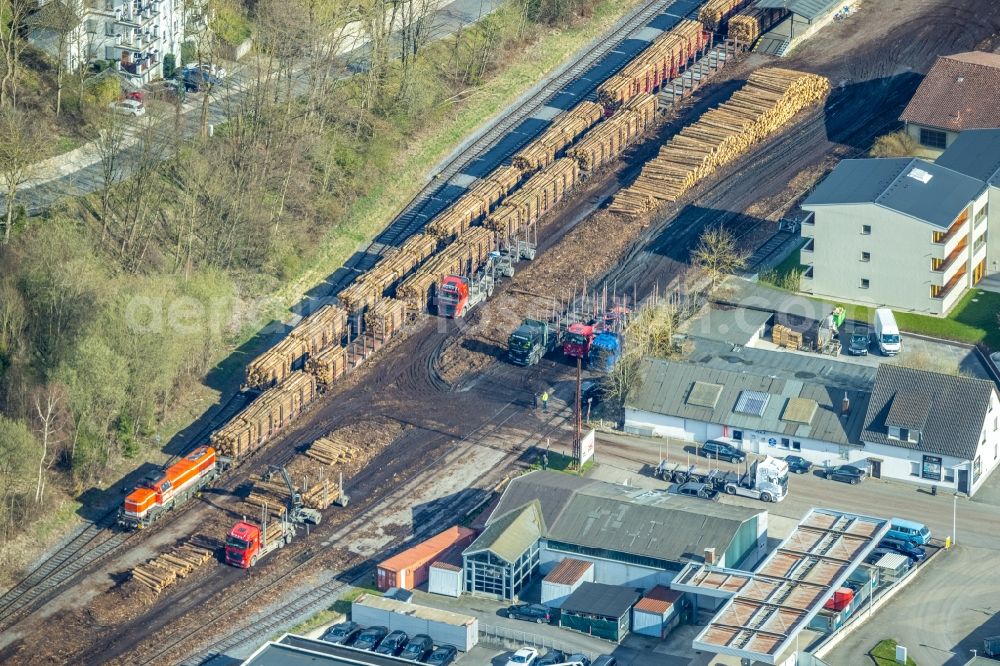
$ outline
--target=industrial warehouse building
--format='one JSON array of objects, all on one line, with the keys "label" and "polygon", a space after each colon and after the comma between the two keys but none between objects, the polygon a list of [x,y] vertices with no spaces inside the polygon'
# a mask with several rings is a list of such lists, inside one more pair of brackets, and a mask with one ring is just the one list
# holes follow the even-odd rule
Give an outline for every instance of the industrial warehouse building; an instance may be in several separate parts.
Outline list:
[{"label": "industrial warehouse building", "polygon": [[974,51],[939,57],[923,80],[899,119],[905,123],[907,133],[924,148],[933,151],[941,151],[949,147],[964,132],[971,129],[1000,128],[1000,54]]},{"label": "industrial warehouse building", "polygon": [[706,342],[696,347],[697,363],[646,358],[641,368],[641,386],[626,402],[625,431],[697,442],[724,436],[735,440],[746,452],[771,455],[796,454],[817,464],[854,464],[869,469],[871,475],[951,488],[972,496],[998,464],[1000,453],[1000,405],[995,384],[986,380],[916,370],[885,363],[876,368],[803,354],[727,346]]},{"label": "industrial warehouse building", "polygon": [[668,583],[689,561],[707,561],[727,566],[751,566],[763,555],[767,540],[767,512],[762,510],[728,506],[546,471],[535,471],[512,480],[489,518],[481,535],[462,553],[466,592],[495,598],[513,599],[537,573],[548,574],[567,558],[593,564],[593,582],[637,588],[650,588]]},{"label": "industrial warehouse building", "polygon": [[968,290],[983,278],[987,269],[987,256],[1000,257],[1000,240],[987,235],[988,215],[986,183],[956,170],[914,158],[842,160],[808,197],[801,207],[814,215],[800,226],[805,242],[801,250],[801,261],[806,267],[801,280],[801,291],[819,296],[934,315],[946,315]]}]

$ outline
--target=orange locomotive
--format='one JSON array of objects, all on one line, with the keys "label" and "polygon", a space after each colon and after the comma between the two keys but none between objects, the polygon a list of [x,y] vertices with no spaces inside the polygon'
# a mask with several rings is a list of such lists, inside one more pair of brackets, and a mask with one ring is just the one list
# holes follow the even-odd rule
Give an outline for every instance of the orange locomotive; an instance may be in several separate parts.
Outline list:
[{"label": "orange locomotive", "polygon": [[141,529],[149,525],[164,512],[185,501],[217,476],[224,468],[224,459],[220,460],[214,448],[207,446],[202,446],[195,449],[179,461],[163,470],[152,473],[143,480],[134,491],[127,496],[118,517],[118,523],[124,527]]}]

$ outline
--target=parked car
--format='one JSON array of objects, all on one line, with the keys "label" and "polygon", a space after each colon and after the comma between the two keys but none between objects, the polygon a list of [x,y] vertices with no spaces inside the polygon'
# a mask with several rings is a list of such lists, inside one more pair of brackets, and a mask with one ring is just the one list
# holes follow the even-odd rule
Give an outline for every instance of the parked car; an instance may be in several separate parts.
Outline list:
[{"label": "parked car", "polygon": [[586,408],[588,401],[591,406],[596,406],[603,401],[605,393],[605,388],[603,382],[599,381],[594,381],[588,380],[581,383],[581,403],[583,408]]},{"label": "parked car", "polygon": [[783,458],[787,464],[790,472],[801,474],[807,473],[812,467],[812,463],[800,456],[794,455],[788,455]]},{"label": "parked car", "polygon": [[710,440],[701,445],[699,450],[701,455],[707,458],[711,458],[721,460],[725,460],[732,463],[741,463],[745,461],[746,457],[744,453],[730,444],[714,440]]},{"label": "parked car", "polygon": [[673,484],[667,488],[667,493],[690,497],[694,497],[712,500],[718,499],[718,493],[713,486],[702,482],[691,481],[681,484]]},{"label": "parked car", "polygon": [[562,651],[555,649],[550,649],[545,655],[541,657],[535,662],[535,666],[553,666],[559,664],[564,664],[566,656]]},{"label": "parked car", "polygon": [[820,470],[820,475],[824,478],[844,482],[855,485],[861,482],[867,474],[865,470],[851,465],[840,465],[833,467],[826,467]]},{"label": "parked car", "polygon": [[202,63],[193,66],[193,68],[198,69],[220,80],[226,77],[227,73],[226,69],[224,67],[214,64]]},{"label": "parked car", "polygon": [[599,655],[591,664],[591,666],[617,666],[617,662],[615,658],[611,656],[607,655]]},{"label": "parked car", "polygon": [[882,547],[876,547],[865,559],[865,564],[874,564],[887,554],[892,554],[896,552],[891,549]]},{"label": "parked car", "polygon": [[361,632],[355,641],[354,646],[359,649],[369,650],[371,651],[376,649],[381,641],[388,635],[389,631],[385,626],[374,626],[366,629]]},{"label": "parked car", "polygon": [[897,518],[892,518],[887,537],[893,538],[919,545],[925,544],[929,542],[931,535],[930,531],[926,526],[921,523]]},{"label": "parked car", "polygon": [[349,645],[353,643],[364,629],[354,621],[347,621],[332,626],[325,632],[321,638],[323,641],[336,644]]},{"label": "parked car", "polygon": [[420,662],[427,658],[433,651],[433,641],[430,636],[423,634],[418,634],[411,637],[399,655],[403,659]]},{"label": "parked car", "polygon": [[866,323],[856,324],[853,328],[847,350],[850,355],[867,355],[870,347],[870,330]]},{"label": "parked car", "polygon": [[202,69],[195,67],[182,69],[182,76],[186,90],[193,92],[204,90],[216,85],[221,84],[221,79]]},{"label": "parked car", "polygon": [[538,657],[538,650],[533,647],[524,647],[514,652],[508,660],[505,666],[534,666],[535,663]]},{"label": "parked car", "polygon": [[553,614],[550,608],[541,604],[522,604],[524,605],[510,606],[506,612],[506,616],[511,619],[518,619],[536,622],[540,624],[545,623],[549,623],[553,618]]},{"label": "parked car", "polygon": [[438,646],[426,660],[426,663],[432,666],[446,666],[452,663],[455,659],[457,655],[457,647],[445,644]]},{"label": "parked car", "polygon": [[567,656],[565,663],[570,664],[581,666],[591,666],[591,662],[587,656],[581,653],[575,653]]},{"label": "parked car", "polygon": [[403,650],[408,640],[408,636],[405,632],[398,630],[394,630],[385,637],[379,644],[375,651],[380,654],[396,656]]},{"label": "parked car", "polygon": [[879,548],[887,548],[906,556],[914,562],[919,562],[926,558],[927,553],[923,548],[910,542],[895,538],[884,538],[879,544]]},{"label": "parked car", "polygon": [[132,99],[125,99],[117,102],[113,102],[108,106],[114,113],[122,115],[129,115],[135,117],[140,117],[146,114],[146,109],[142,102]]}]

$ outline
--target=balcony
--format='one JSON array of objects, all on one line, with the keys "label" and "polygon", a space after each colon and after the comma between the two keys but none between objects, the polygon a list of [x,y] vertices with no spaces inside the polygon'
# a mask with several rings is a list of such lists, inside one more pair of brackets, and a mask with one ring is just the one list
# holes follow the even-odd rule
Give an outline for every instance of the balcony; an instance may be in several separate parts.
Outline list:
[{"label": "balcony", "polygon": [[810,237],[809,238],[805,245],[799,250],[803,253],[808,253],[810,254],[814,252],[814,247],[815,245],[814,238]]},{"label": "balcony", "polygon": [[804,270],[801,276],[801,279],[811,281],[814,277],[814,266],[811,264],[807,264],[804,266]]},{"label": "balcony", "polygon": [[[950,298],[956,294],[956,290],[961,291],[961,287],[965,287],[967,271],[964,262],[960,270],[949,280],[942,286],[931,286],[931,297],[935,299],[948,302],[954,299]],[[942,305],[942,313],[948,309],[949,305]]]},{"label": "balcony", "polygon": [[960,241],[962,241],[968,234],[969,211],[967,207],[955,220],[946,232],[933,232],[932,239],[932,257],[936,259],[943,259],[951,254]]},{"label": "balcony", "polygon": [[931,283],[942,288],[956,273],[961,266],[964,270],[967,259],[968,235],[962,237],[947,258],[943,259],[932,259],[932,264],[931,266],[932,274]]}]

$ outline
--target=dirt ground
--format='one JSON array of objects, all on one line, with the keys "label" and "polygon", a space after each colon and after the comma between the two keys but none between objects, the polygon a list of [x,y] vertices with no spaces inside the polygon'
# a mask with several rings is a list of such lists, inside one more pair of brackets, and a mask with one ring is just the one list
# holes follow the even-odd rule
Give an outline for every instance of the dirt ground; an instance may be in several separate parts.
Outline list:
[{"label": "dirt ground", "polygon": [[[88,572],[94,593],[77,597],[71,589],[52,601],[47,611],[25,618],[13,630],[14,640],[0,651],[0,662],[15,664],[74,663],[147,663],[166,645],[174,646],[169,661],[178,661],[213,633],[222,634],[233,626],[218,620],[219,609],[233,608],[248,620],[327,570],[341,571],[367,561],[346,547],[354,537],[376,543],[405,529],[396,521],[379,530],[361,529],[372,521],[368,513],[423,473],[440,492],[462,486],[463,477],[452,478],[450,453],[461,452],[473,441],[504,456],[522,455],[519,448],[544,426],[529,410],[533,389],[568,379],[569,367],[549,361],[525,370],[496,361],[509,330],[527,314],[547,307],[548,298],[573,290],[585,275],[602,275],[607,283],[643,295],[685,271],[690,248],[706,224],[724,224],[751,247],[769,236],[783,208],[840,158],[864,153],[875,137],[893,128],[902,109],[936,55],[968,50],[995,39],[1000,27],[1000,4],[969,0],[865,0],[856,16],[828,26],[779,64],[829,76],[835,88],[824,107],[802,114],[790,129],[724,169],[660,213],[631,240],[633,230],[613,228],[607,214],[587,215],[616,187],[638,170],[644,150],[634,150],[617,172],[588,184],[561,206],[548,225],[542,255],[501,290],[502,299],[487,304],[466,323],[427,318],[380,353],[378,360],[340,385],[215,491],[179,510],[180,515],[134,541],[142,549],[154,537],[165,543],[188,536],[193,522],[199,534],[218,539],[237,517],[241,485],[267,465],[287,462],[299,449],[331,430],[354,428],[351,436],[370,443],[368,463],[346,482],[353,503],[346,509],[331,508],[321,526],[307,539],[297,540],[249,572],[213,563],[151,600],[125,582],[124,574],[136,558],[132,551],[115,553]],[[752,56],[692,98],[690,109],[725,94],[748,69],[774,62],[768,58]],[[402,496],[397,502],[410,507],[408,517],[434,514],[435,507],[409,503]],[[316,545],[343,532],[351,537],[319,554]],[[389,434],[372,436],[371,422],[382,423]]]}]

